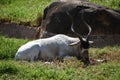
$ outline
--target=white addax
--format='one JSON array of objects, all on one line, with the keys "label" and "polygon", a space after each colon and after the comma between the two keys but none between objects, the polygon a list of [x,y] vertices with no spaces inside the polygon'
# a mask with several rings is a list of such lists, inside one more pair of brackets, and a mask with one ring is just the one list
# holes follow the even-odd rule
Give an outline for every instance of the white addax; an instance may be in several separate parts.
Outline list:
[{"label": "white addax", "polygon": [[48,38],[35,40],[29,42],[20,47],[17,52],[15,56],[16,61],[17,60],[21,59],[19,60],[27,60],[34,61],[40,59],[48,60],[52,60],[56,58],[62,58],[66,56],[74,56],[78,57],[79,55],[78,48],[79,50],[79,44],[77,45],[76,43],[76,46],[73,46],[69,45],[77,42],[79,42],[79,38],[73,38],[62,34],[58,34],[58,35]]}]

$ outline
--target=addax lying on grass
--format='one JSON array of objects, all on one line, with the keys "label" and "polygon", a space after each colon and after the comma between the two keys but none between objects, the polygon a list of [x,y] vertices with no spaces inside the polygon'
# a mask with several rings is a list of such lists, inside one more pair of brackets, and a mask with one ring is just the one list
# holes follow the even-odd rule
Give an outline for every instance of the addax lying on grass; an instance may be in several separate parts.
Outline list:
[{"label": "addax lying on grass", "polygon": [[[86,64],[90,63],[88,53],[88,47],[84,48],[85,45],[86,47],[86,44],[82,45],[80,42],[79,38],[74,38],[66,36],[67,35],[58,34],[58,35],[48,38],[44,39],[40,39],[32,41],[29,42],[19,48],[15,56],[15,59],[18,60],[27,60],[34,61],[42,59],[43,60],[53,60],[57,58],[61,59],[67,56],[74,56],[78,58],[78,59],[82,59],[84,63],[88,63]],[[83,38],[83,42],[86,42],[85,38],[84,40]],[[87,44],[89,44],[88,42]]]},{"label": "addax lying on grass", "polygon": [[21,59],[19,60],[28,60],[32,61],[39,60],[45,60],[50,61],[56,59],[61,59],[67,56],[73,56],[77,57],[77,58],[82,60],[85,64],[90,64],[89,57],[88,48],[89,50],[89,43],[90,43],[89,39],[91,31],[91,30],[90,26],[86,23],[84,23],[88,26],[89,32],[86,38],[80,37],[82,36],[78,34],[78,33],[74,31],[73,26],[73,20],[72,23],[71,30],[79,37],[77,38],[70,37],[62,34],[59,34],[49,38],[40,39],[32,41],[29,42],[19,48],[15,56],[16,61],[17,60]]}]

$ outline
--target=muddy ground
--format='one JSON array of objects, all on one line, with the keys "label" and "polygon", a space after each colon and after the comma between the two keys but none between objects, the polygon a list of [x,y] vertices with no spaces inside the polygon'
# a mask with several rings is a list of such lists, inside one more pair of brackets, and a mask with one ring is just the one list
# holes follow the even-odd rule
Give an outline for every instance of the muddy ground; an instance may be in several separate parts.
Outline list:
[{"label": "muddy ground", "polygon": [[[37,30],[38,28],[37,27],[33,27],[21,25],[19,25],[15,23],[9,23],[5,22],[7,23],[1,23],[0,26],[0,35],[4,35],[11,38],[17,38],[30,39],[31,40],[36,39]],[[91,41],[92,40],[95,42],[90,46],[95,47],[100,47],[109,46],[120,45],[120,35],[92,35],[91,37]]]}]

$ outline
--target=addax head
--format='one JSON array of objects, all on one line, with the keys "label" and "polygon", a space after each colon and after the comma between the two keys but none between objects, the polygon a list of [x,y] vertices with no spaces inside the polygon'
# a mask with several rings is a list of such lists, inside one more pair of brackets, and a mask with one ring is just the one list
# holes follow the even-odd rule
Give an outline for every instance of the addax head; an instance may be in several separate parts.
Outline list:
[{"label": "addax head", "polygon": [[89,31],[86,37],[87,38],[84,38],[78,33],[73,29],[74,23],[73,24],[74,20],[73,22],[74,18],[73,20],[72,16],[69,16],[71,15],[67,12],[68,15],[71,19],[72,25],[71,26],[71,30],[79,39],[79,41],[77,42],[74,43],[76,44],[72,43],[74,44],[72,45],[79,44],[80,48],[80,57],[82,61],[83,61],[85,65],[89,65],[90,64],[89,57],[89,51],[88,51],[90,46],[91,45],[89,44],[94,42],[90,41],[89,40],[91,34],[91,30],[92,32],[90,25],[89,25],[84,21],[83,16],[83,11],[81,15],[81,20],[83,20],[83,23],[88,27]]}]

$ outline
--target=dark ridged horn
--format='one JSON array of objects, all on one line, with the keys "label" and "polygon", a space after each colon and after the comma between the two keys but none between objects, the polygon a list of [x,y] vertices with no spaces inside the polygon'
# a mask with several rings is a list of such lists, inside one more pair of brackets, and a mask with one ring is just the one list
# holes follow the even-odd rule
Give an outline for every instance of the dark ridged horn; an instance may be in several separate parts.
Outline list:
[{"label": "dark ridged horn", "polygon": [[79,37],[80,40],[83,41],[82,37],[79,33],[75,32],[74,27],[73,29],[74,24],[74,20],[73,22],[74,18],[68,13],[70,12],[66,12],[67,14],[70,18],[72,24],[71,25],[71,31],[78,37]]},{"label": "dark ridged horn", "polygon": [[89,24],[87,23],[86,22],[83,17],[84,15],[84,10],[80,11],[82,12],[81,15],[81,19],[86,26],[88,27],[89,31],[86,37],[87,42],[88,41],[90,37],[92,29],[91,28]]}]

